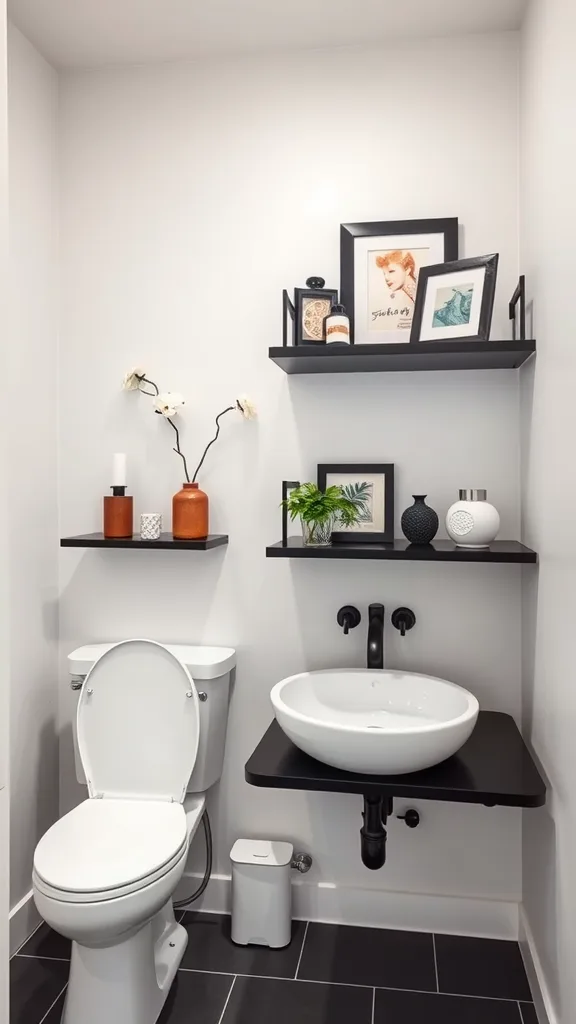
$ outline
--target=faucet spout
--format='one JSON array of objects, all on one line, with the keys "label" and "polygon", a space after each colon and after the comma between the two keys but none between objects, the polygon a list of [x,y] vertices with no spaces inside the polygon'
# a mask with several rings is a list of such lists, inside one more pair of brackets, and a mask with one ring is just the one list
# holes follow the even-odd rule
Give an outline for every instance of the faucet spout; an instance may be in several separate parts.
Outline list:
[{"label": "faucet spout", "polygon": [[369,619],[367,649],[367,667],[370,669],[383,669],[384,665],[384,620],[385,610],[383,604],[371,604],[369,607]]}]

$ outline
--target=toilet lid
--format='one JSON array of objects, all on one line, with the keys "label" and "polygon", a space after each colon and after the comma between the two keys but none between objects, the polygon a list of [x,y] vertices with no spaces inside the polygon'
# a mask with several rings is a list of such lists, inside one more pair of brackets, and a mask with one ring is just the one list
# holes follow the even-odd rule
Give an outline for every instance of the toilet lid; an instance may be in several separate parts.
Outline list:
[{"label": "toilet lid", "polygon": [[98,892],[114,889],[147,878],[172,861],[186,845],[187,837],[185,812],[181,804],[138,800],[90,800],[85,801],[54,824],[42,838],[36,848],[33,866],[38,876],[53,888],[71,892]]},{"label": "toilet lid", "polygon": [[196,760],[199,738],[199,704],[197,692],[187,668],[163,645],[147,640],[128,640],[115,645],[103,654],[88,673],[81,691],[77,713],[78,746],[91,797],[144,798],[148,800],[182,801]]}]

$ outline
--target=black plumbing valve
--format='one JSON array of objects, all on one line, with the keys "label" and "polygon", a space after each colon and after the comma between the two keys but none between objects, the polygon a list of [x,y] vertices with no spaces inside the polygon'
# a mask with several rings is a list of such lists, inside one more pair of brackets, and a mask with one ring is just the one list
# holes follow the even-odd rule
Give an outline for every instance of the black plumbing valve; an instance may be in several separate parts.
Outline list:
[{"label": "black plumbing valve", "polygon": [[420,822],[420,817],[419,812],[415,809],[411,808],[406,810],[404,814],[401,815],[397,815],[398,819],[404,821],[407,827],[414,828],[418,826]]},{"label": "black plumbing valve", "polygon": [[356,607],[348,605],[340,608],[337,614],[337,624],[343,628],[344,634],[348,634],[349,630],[358,626],[361,620],[361,614]]}]

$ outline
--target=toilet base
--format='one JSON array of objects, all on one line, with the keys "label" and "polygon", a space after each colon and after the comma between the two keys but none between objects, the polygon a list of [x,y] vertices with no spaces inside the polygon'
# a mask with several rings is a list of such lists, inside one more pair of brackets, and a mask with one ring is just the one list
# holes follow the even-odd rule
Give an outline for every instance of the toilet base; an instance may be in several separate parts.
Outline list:
[{"label": "toilet base", "polygon": [[61,1024],[111,1024],[116,1021],[125,1024],[156,1024],[187,945],[188,937],[186,930],[176,922],[171,899],[154,918],[125,940],[107,948],[88,948],[73,941],[69,982]]}]

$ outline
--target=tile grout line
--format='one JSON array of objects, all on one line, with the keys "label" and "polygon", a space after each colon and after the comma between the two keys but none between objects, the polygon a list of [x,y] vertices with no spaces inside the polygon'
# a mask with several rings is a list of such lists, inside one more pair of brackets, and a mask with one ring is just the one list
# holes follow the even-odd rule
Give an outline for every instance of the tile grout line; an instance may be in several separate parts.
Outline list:
[{"label": "tile grout line", "polygon": [[15,952],[11,954],[10,959],[19,954],[21,949],[23,949],[28,942],[36,933],[42,926],[45,923],[42,919],[40,922],[29,936],[23,941]]},{"label": "tile grout line", "polygon": [[223,1007],[222,1012],[218,1021],[218,1024],[222,1024],[223,1019],[236,981],[237,975],[234,975],[232,981],[226,1000]]},{"label": "tile grout line", "polygon": [[[421,994],[433,996],[437,994],[454,998],[466,998],[510,1003],[514,1004],[519,1002],[518,998],[484,995],[473,993],[454,993],[446,992],[438,993],[433,990],[424,990],[381,985],[375,986],[351,982],[330,981],[307,978],[294,978],[283,976],[248,974],[239,972],[233,977],[248,978],[253,978],[258,980],[295,981],[301,984],[314,984],[365,989],[375,988],[375,991],[392,991]],[[186,973],[194,973],[214,975],[228,977],[232,976],[232,972],[180,967],[179,971]]]},{"label": "tile grout line", "polygon": [[56,962],[70,963],[70,958],[61,957],[63,958],[34,954],[14,954],[20,959],[35,959],[46,960]]},{"label": "tile grout line", "polygon": [[298,980],[298,972],[300,967],[307,935],[310,922],[308,920],[305,927],[302,945],[295,972],[294,980]]},{"label": "tile grout line", "polygon": [[371,1024],[375,1024],[375,1005],[376,993],[376,989],[374,986],[372,996],[372,1007],[371,1020]]},{"label": "tile grout line", "polygon": [[43,1024],[46,1019],[66,989],[68,984],[68,980],[58,995],[39,1022],[39,1024]]},{"label": "tile grout line", "polygon": [[434,959],[435,975],[436,981],[436,985],[437,993],[441,992],[440,991],[439,986],[439,981],[438,968],[436,946],[435,939],[435,935],[436,934],[432,933],[432,939]]}]

